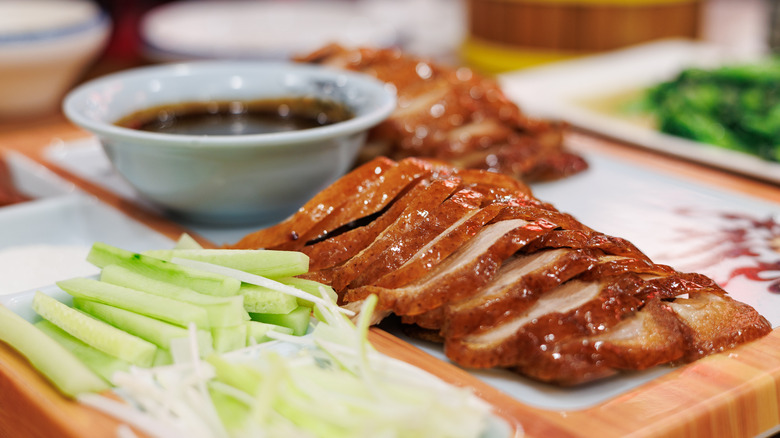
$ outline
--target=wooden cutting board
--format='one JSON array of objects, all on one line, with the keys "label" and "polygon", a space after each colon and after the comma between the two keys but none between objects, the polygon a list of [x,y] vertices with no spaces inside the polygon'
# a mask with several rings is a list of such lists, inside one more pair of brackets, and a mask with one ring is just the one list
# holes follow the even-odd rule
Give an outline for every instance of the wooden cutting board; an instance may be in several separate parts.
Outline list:
[{"label": "wooden cutting board", "polygon": [[[382,330],[372,329],[370,340],[378,350],[422,368],[454,384],[473,388],[476,393],[494,406],[497,414],[507,420],[517,437],[594,437],[752,437],[780,427],[780,329],[757,341],[719,355],[711,356],[677,369],[628,392],[588,408],[577,410],[547,410],[525,405],[460,368],[440,360]],[[0,342],[0,437],[115,437],[119,422],[62,397],[30,367],[26,360]],[[60,118],[22,131],[4,133],[0,128],[0,146],[20,151],[46,165],[39,152],[55,137],[66,139],[84,136]],[[172,239],[177,238],[184,229],[171,222],[139,209],[106,190],[53,167],[52,170],[103,201]],[[714,183],[764,192],[771,200],[780,199],[780,188],[763,185],[675,161],[661,163],[679,173],[689,173]],[[637,151],[638,159],[651,162],[658,159]],[[609,143],[596,139],[593,143],[601,147]]]},{"label": "wooden cutting board", "polygon": [[[497,413],[513,427],[516,437],[626,437],[753,437],[777,427],[780,422],[780,331],[776,330],[767,337],[724,354],[708,357],[672,372],[637,389],[591,408],[575,411],[550,411],[526,406],[457,367],[439,360],[385,332],[374,328],[370,340],[379,351],[408,362],[457,385],[473,388],[478,395],[493,405]],[[0,345],[0,437],[114,437],[120,423],[59,395],[23,358],[5,345]]]}]

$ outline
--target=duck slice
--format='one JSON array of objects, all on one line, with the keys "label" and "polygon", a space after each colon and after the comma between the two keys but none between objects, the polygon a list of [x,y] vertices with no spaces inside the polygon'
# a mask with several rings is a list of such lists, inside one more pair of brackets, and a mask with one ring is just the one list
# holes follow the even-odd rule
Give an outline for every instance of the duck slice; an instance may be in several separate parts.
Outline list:
[{"label": "duck slice", "polygon": [[363,299],[372,293],[378,296],[378,309],[391,309],[396,315],[416,315],[436,308],[451,300],[457,299],[474,293],[491,279],[498,269],[502,261],[513,254],[521,247],[549,230],[549,225],[530,222],[523,219],[510,219],[485,226],[459,249],[442,262],[435,266],[422,278],[403,287],[391,289],[369,285],[347,290],[344,296],[344,301],[349,302]]},{"label": "duck slice", "polygon": [[[403,257],[404,252],[413,250],[416,242],[424,241],[431,232],[429,223],[438,219],[434,212],[458,187],[458,181],[450,179],[435,180],[412,202],[408,206],[395,221],[379,233],[371,243],[342,265],[334,268],[331,285],[337,292],[345,288],[373,265],[382,261],[391,263],[394,256]],[[449,203],[457,206],[456,202]]]},{"label": "duck slice", "polygon": [[419,179],[427,175],[434,170],[434,166],[429,162],[413,158],[408,158],[398,162],[397,166],[389,168],[376,179],[374,184],[359,188],[357,195],[350,199],[350,192],[340,195],[343,201],[339,207],[335,208],[324,218],[306,231],[299,233],[302,237],[294,248],[279,248],[283,249],[299,249],[307,243],[316,239],[322,239],[334,231],[359,219],[364,218],[380,211]]},{"label": "duck slice", "polygon": [[404,286],[420,278],[429,272],[433,266],[437,265],[463,246],[465,242],[473,237],[506,206],[498,204],[494,204],[481,209],[469,211],[437,236],[432,239],[417,251],[413,256],[397,269],[384,275],[373,283],[374,286],[391,289]]},{"label": "duck slice", "polygon": [[375,283],[382,277],[395,271],[423,248],[436,241],[439,236],[456,224],[461,223],[463,219],[473,216],[472,212],[476,213],[481,203],[481,195],[469,189],[460,189],[446,200],[431,210],[423,208],[408,212],[416,219],[402,223],[397,222],[371,245],[378,244],[379,253],[370,264],[367,259],[362,261],[363,267],[357,270],[351,275],[354,279],[349,283],[348,287],[353,288]]},{"label": "duck slice", "polygon": [[755,339],[771,331],[771,324],[752,307],[731,298],[718,288],[705,288],[700,290],[689,292],[687,298],[679,298],[667,304],[685,327],[684,332],[686,349],[684,360],[691,361],[715,352],[725,351],[750,340]]},{"label": "duck slice", "polygon": [[576,336],[563,342],[550,345],[545,349],[530,350],[528,359],[522,363],[510,368],[531,378],[564,386],[572,386],[607,377],[627,370],[638,371],[662,364],[673,363],[684,357],[685,343],[680,322],[662,300],[651,300],[640,310],[634,312],[607,331],[591,336]]},{"label": "duck slice", "polygon": [[430,185],[430,180],[423,178],[412,185],[410,189],[401,195],[394,201],[374,219],[361,226],[356,226],[339,234],[332,234],[327,238],[299,249],[310,257],[310,271],[315,272],[335,267],[350,259],[374,241],[379,234],[391,224],[413,203],[419,202],[424,192]]},{"label": "duck slice", "polygon": [[450,302],[446,307],[446,323],[442,330],[445,336],[461,337],[480,328],[498,323],[521,312],[534,303],[537,298],[546,292],[590,268],[597,262],[597,258],[591,251],[561,248],[541,251],[527,255],[519,255],[507,260],[501,267],[497,276],[475,294],[466,299]]}]

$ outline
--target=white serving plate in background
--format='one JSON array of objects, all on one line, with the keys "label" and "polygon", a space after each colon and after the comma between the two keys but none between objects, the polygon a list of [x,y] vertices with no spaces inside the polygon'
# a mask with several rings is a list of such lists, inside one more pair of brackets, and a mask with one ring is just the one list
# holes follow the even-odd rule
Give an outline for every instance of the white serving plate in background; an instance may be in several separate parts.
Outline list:
[{"label": "white serving plate in background", "polygon": [[677,137],[589,108],[579,102],[617,95],[625,91],[637,90],[673,78],[686,67],[712,67],[729,62],[747,61],[709,44],[685,40],[666,40],[615,51],[503,74],[498,79],[507,96],[518,104],[524,111],[533,116],[563,120],[575,126],[629,143],[690,160],[780,184],[780,163],[770,162],[751,155]]}]

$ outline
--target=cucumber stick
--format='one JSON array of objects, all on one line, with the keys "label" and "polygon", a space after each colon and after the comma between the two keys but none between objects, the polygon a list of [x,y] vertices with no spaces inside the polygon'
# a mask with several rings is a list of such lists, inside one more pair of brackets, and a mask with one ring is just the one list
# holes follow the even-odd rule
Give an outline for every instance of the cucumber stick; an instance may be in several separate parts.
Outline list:
[{"label": "cucumber stick", "polygon": [[48,336],[64,347],[89,368],[110,383],[114,373],[118,371],[127,371],[131,365],[128,362],[109,355],[88,345],[64,331],[45,319],[33,324],[39,329]]},{"label": "cucumber stick", "polygon": [[241,281],[225,276],[183,266],[153,257],[136,253],[111,246],[101,242],[95,242],[87,256],[87,261],[98,267],[103,268],[109,265],[122,263],[128,268],[136,272],[158,280],[167,282],[191,289],[202,294],[218,296],[233,296],[238,294]]},{"label": "cucumber stick", "polygon": [[305,306],[301,306],[286,314],[276,314],[250,313],[252,320],[268,324],[271,324],[289,328],[293,330],[293,335],[297,336],[301,336],[305,334],[308,328],[312,309]]},{"label": "cucumber stick", "polygon": [[223,353],[243,348],[247,346],[247,322],[243,322],[235,327],[217,327],[212,329],[212,336],[214,340],[214,350],[218,353]]},{"label": "cucumber stick", "polygon": [[199,261],[219,265],[270,278],[295,276],[308,272],[309,266],[309,258],[306,254],[295,251],[263,250],[213,249],[174,249],[172,250],[154,250],[146,251],[142,254],[169,261],[175,257]]},{"label": "cucumber stick", "polygon": [[268,324],[256,321],[249,321],[246,323],[247,327],[247,339],[246,341],[247,345],[252,345],[267,342],[273,340],[272,338],[268,336],[268,333],[273,331],[276,332],[291,335],[293,334],[293,329],[288,327],[279,326],[279,325]]},{"label": "cucumber stick", "polygon": [[110,355],[142,367],[148,367],[152,364],[157,347],[153,344],[138,337],[134,336],[68,306],[40,292],[36,292],[32,304],[33,310],[45,319],[56,325],[74,337],[91,346]]},{"label": "cucumber stick", "polygon": [[[146,340],[165,350],[171,350],[171,340],[179,338],[189,338],[189,333],[187,329],[137,313],[97,302],[74,297],[74,307],[131,334]],[[204,356],[212,352],[212,341],[211,332],[204,330],[197,330],[198,347]]]},{"label": "cucumber stick", "polygon": [[153,363],[153,367],[170,365],[174,363],[174,361],[171,353],[169,350],[159,349],[158,347]]},{"label": "cucumber stick", "polygon": [[86,278],[74,278],[58,282],[58,286],[72,296],[117,307],[185,327],[192,321],[199,328],[210,328],[207,311],[195,305],[100,281]]},{"label": "cucumber stick", "polygon": [[[318,297],[322,298],[321,290],[324,290],[329,297],[331,302],[337,303],[338,299],[338,296],[334,289],[330,286],[311,280],[294,277],[277,278],[276,281],[286,285],[291,286]],[[314,307],[314,303],[308,300],[301,298],[297,298],[297,304],[303,306]]]},{"label": "cucumber stick", "polygon": [[222,297],[202,294],[187,288],[146,276],[127,268],[122,264],[104,266],[99,277],[101,281],[145,292],[196,305],[205,309],[208,315],[209,324],[213,327],[222,326],[233,326],[243,320],[249,320],[248,314],[244,308],[244,299],[240,296]]},{"label": "cucumber stick", "polygon": [[8,344],[23,356],[56,387],[64,394],[71,397],[87,392],[99,392],[110,388],[104,380],[91,370],[68,350],[26,320],[0,304],[0,340]]},{"label": "cucumber stick", "polygon": [[255,313],[284,314],[288,313],[298,307],[297,298],[286,293],[261,286],[247,283],[241,284],[241,294],[243,297],[243,303],[244,307],[248,312]]}]

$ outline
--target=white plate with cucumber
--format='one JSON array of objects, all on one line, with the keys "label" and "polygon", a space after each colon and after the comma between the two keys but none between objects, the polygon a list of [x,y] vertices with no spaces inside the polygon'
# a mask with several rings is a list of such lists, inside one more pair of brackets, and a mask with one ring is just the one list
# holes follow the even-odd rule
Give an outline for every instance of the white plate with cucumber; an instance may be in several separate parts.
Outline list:
[{"label": "white plate with cucumber", "polygon": [[[367,341],[368,317],[348,318],[350,312],[334,304],[332,290],[313,282],[292,278],[308,270],[308,259],[298,253],[255,250],[243,251],[205,250],[191,247],[170,249],[172,242],[139,253],[96,241],[85,258],[99,270],[99,275],[62,280],[53,285],[0,297],[0,338],[21,353],[64,394],[153,436],[237,437],[242,436],[324,436],[363,437],[385,432],[407,436],[432,436],[496,438],[510,436],[510,427],[492,413],[489,406],[466,389],[454,387],[421,370],[376,352]],[[360,313],[369,316],[376,301],[367,299]],[[108,390],[113,391],[123,402],[104,396]]]},{"label": "white plate with cucumber", "polygon": [[171,247],[174,243],[169,239],[95,199],[80,192],[62,195],[0,208],[0,277],[3,281],[0,285],[0,296],[47,285],[71,276],[96,274],[97,270],[83,259],[94,241],[101,241],[136,251],[155,248]]}]

